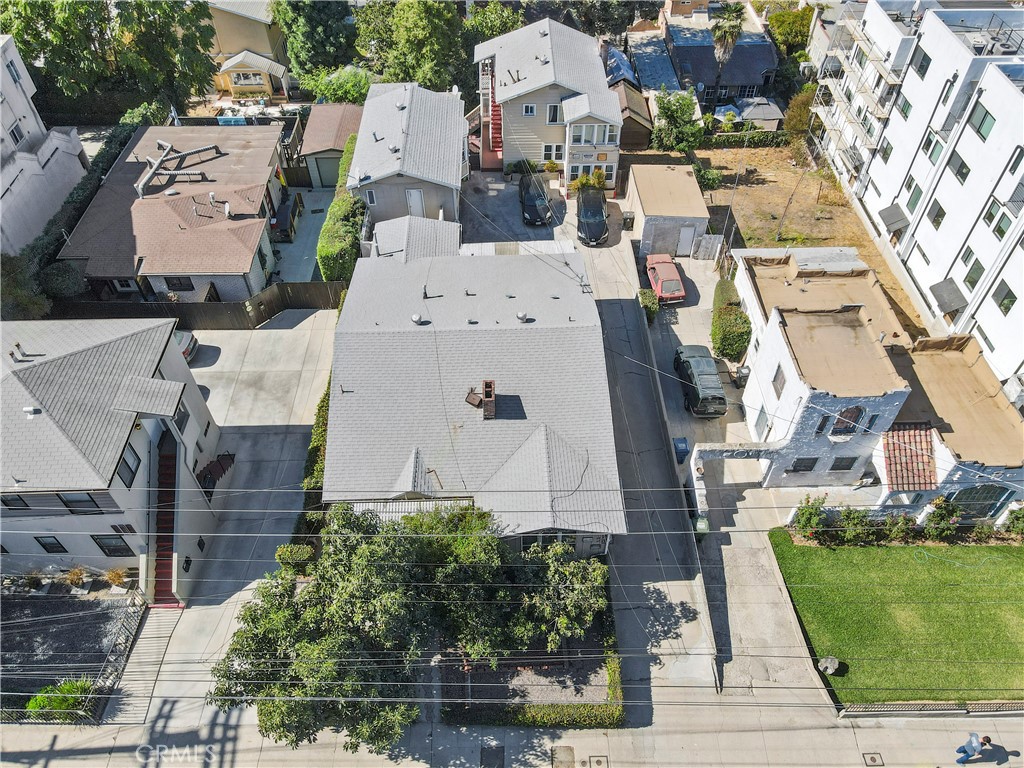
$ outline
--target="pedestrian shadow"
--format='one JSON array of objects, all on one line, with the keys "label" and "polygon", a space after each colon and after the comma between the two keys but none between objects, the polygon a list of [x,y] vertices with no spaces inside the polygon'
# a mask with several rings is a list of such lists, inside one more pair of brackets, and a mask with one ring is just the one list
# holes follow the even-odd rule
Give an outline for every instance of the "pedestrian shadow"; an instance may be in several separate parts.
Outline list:
[{"label": "pedestrian shadow", "polygon": [[1009,757],[1021,757],[1021,750],[1007,751],[1004,746],[995,743],[991,743],[982,752],[978,758],[972,760],[967,763],[969,765],[988,764],[1003,765],[1009,763]]}]

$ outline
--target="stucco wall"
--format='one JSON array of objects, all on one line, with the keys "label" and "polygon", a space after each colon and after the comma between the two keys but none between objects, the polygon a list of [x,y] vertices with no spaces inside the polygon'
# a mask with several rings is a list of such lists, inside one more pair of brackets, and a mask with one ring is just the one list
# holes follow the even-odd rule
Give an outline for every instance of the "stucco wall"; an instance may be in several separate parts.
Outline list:
[{"label": "stucco wall", "polygon": [[378,222],[410,215],[406,194],[406,189],[418,189],[422,191],[424,204],[424,217],[437,219],[443,209],[445,221],[459,221],[458,200],[458,193],[450,188],[408,177],[390,177],[361,185],[355,192],[366,200],[366,190],[372,190],[375,196],[375,204],[368,207],[372,221]]}]

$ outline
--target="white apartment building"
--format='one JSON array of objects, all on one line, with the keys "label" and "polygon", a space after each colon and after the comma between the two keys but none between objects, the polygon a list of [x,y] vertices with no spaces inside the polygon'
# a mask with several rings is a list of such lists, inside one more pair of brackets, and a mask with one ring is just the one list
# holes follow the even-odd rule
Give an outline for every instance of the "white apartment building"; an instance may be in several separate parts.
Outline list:
[{"label": "white apartment building", "polygon": [[0,136],[0,244],[3,253],[16,254],[41,233],[46,223],[60,208],[66,196],[85,175],[88,163],[75,127],[56,127],[47,131],[32,101],[36,90],[11,35],[0,35],[0,56],[3,66],[0,72],[0,114],[2,121]]},{"label": "white apartment building", "polygon": [[827,49],[818,59],[821,86],[816,99],[812,135],[857,203],[855,207],[874,232],[878,246],[902,280],[933,335],[970,333],[979,341],[988,362],[1016,407],[1024,408],[1024,301],[1024,216],[1024,11],[1007,5],[975,6],[931,0],[870,0],[866,4],[852,3],[833,27]]}]

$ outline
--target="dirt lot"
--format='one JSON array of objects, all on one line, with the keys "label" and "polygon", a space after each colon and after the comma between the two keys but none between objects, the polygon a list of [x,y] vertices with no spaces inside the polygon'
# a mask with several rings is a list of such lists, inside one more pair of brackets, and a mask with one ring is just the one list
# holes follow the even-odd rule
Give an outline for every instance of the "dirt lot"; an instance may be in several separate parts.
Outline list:
[{"label": "dirt lot", "polygon": [[[698,159],[724,173],[722,188],[711,193],[710,208],[714,230],[729,235],[731,228],[726,221],[730,199],[739,229],[733,239],[733,247],[783,247],[850,246],[858,248],[862,260],[878,274],[880,281],[905,323],[918,328],[907,328],[916,334],[922,321],[904,291],[875,246],[844,194],[831,185],[823,173],[794,163],[789,148],[750,148],[746,149],[697,150]],[[741,172],[734,191],[738,165]],[[776,239],[781,227],[781,238]]]}]

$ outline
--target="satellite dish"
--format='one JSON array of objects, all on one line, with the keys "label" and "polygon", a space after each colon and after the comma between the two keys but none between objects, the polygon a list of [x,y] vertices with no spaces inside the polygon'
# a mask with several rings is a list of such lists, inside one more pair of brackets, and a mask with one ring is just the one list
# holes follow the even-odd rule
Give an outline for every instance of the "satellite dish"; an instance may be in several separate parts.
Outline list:
[{"label": "satellite dish", "polygon": [[698,93],[704,92],[705,88],[705,87],[704,83],[700,82],[698,82],[696,86],[696,89]]}]

